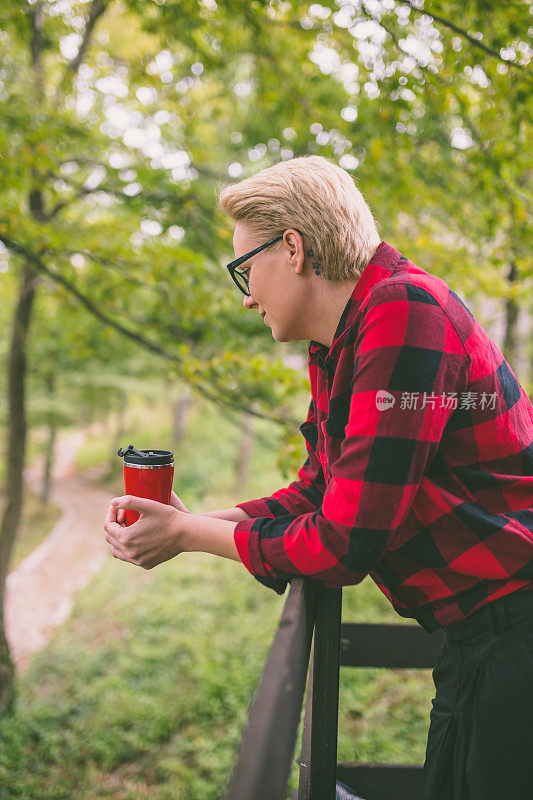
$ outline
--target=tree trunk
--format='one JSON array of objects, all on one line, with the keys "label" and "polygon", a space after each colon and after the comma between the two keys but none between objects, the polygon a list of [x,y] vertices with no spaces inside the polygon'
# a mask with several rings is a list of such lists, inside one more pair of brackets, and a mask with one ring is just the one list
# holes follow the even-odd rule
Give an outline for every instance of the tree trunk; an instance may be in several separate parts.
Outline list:
[{"label": "tree trunk", "polygon": [[[25,400],[27,340],[35,294],[39,279],[29,260],[23,266],[18,302],[14,316],[9,357],[7,434],[6,475],[7,503],[4,510],[0,527],[0,714],[11,700],[14,675],[14,669],[5,632],[5,591],[11,553],[21,517],[23,498],[23,473],[25,458],[27,431]],[[37,110],[41,108],[44,99],[42,64],[42,0],[38,0],[29,10],[31,29],[31,52],[33,71],[35,79],[35,102]],[[29,193],[29,212],[34,221],[41,221],[45,219],[43,192],[37,184]]]},{"label": "tree trunk", "polygon": [[[5,632],[5,587],[11,553],[20,520],[23,498],[23,470],[25,458],[27,428],[25,402],[26,357],[27,340],[36,288],[39,281],[38,275],[29,261],[24,264],[18,301],[13,324],[9,361],[7,429],[8,439],[6,458],[6,479],[7,503],[4,509],[0,526],[0,714],[12,695],[14,671]],[[42,111],[45,101],[45,77],[42,60],[43,46],[43,0],[37,0],[27,8],[30,27],[32,65],[34,78],[35,110]],[[85,52],[89,45],[95,24],[106,8],[104,0],[94,0],[78,54],[69,64],[69,73],[73,81]],[[35,185],[29,193],[29,212],[35,222],[47,220],[40,176],[33,170]]]},{"label": "tree trunk", "polygon": [[[55,445],[57,430],[57,423],[52,410],[48,430],[48,440],[46,446],[42,489],[41,492],[41,500],[43,504],[47,504],[50,498],[51,478]],[[56,377],[54,372],[48,374],[47,379],[47,386],[50,399],[53,400],[55,395],[55,385]]]},{"label": "tree trunk", "polygon": [[29,263],[25,263],[23,270],[17,307],[14,316],[9,361],[7,430],[8,438],[6,457],[6,478],[7,500],[0,527],[0,713],[7,704],[11,696],[14,674],[13,666],[5,633],[5,588],[11,552],[16,535],[21,515],[23,499],[23,471],[25,459],[27,425],[25,403],[26,351],[27,339],[38,276]]},{"label": "tree trunk", "polygon": [[173,444],[176,451],[178,449],[185,435],[187,418],[188,412],[192,404],[192,398],[188,387],[184,387],[183,391],[174,406],[173,429]]},{"label": "tree trunk", "polygon": [[[506,324],[503,351],[506,359],[515,370],[517,367],[517,328],[519,309],[518,303],[514,297],[508,297],[506,304]],[[512,256],[509,270],[507,278],[512,288],[518,280],[518,272],[516,266],[516,258]]]},{"label": "tree trunk", "polygon": [[128,396],[125,391],[119,391],[117,398],[117,412],[116,425],[111,435],[112,448],[110,453],[109,468],[108,474],[111,476],[116,468],[117,463],[119,460],[117,456],[117,450],[127,446],[124,440],[124,436],[126,427],[126,412]]},{"label": "tree trunk", "polygon": [[253,418],[250,416],[245,416],[243,420],[244,424],[240,438],[235,463],[235,475],[234,494],[241,492],[246,484],[248,478],[251,459],[253,451],[256,435],[253,424]]}]

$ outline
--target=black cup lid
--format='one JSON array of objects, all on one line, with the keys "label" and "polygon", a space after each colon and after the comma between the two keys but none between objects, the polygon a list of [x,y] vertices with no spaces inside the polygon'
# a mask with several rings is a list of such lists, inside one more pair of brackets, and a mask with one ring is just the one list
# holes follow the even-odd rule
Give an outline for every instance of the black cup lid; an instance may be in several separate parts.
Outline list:
[{"label": "black cup lid", "polygon": [[136,450],[131,443],[124,451],[121,447],[116,454],[123,458],[125,463],[143,465],[171,465],[173,462],[173,452],[166,450],[153,449],[147,450]]}]

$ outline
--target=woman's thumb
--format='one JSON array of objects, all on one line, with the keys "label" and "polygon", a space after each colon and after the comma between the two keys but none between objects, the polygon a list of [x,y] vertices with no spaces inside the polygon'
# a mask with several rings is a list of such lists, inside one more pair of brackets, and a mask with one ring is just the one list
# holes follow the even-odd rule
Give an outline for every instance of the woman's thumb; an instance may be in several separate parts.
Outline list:
[{"label": "woman's thumb", "polygon": [[140,512],[146,510],[147,506],[153,502],[144,498],[128,495],[114,498],[111,501],[111,505],[117,508],[133,510]]}]

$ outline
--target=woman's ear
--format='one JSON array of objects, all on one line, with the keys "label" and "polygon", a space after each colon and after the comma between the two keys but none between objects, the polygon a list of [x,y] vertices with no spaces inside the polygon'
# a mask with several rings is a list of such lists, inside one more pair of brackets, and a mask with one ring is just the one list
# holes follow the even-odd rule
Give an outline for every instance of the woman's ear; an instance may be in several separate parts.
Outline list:
[{"label": "woman's ear", "polygon": [[301,236],[295,231],[288,231],[286,238],[286,242],[289,249],[289,261],[298,274],[303,271],[305,260],[305,252]]}]

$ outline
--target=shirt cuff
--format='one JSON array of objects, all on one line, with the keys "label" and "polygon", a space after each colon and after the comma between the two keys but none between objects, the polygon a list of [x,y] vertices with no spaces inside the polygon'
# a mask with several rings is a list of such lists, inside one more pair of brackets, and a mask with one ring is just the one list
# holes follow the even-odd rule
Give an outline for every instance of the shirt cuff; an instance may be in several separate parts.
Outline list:
[{"label": "shirt cuff", "polygon": [[[291,577],[270,567],[261,557],[260,544],[260,531],[252,527],[260,528],[261,519],[255,519],[244,520],[237,523],[234,530],[234,539],[238,554],[243,564],[257,581],[281,595],[285,592],[287,585]],[[272,515],[267,518],[271,519]]]},{"label": "shirt cuff", "polygon": [[240,508],[252,518],[265,517],[274,518],[274,515],[269,508],[263,499],[256,499],[254,500],[246,501],[235,506]]}]

